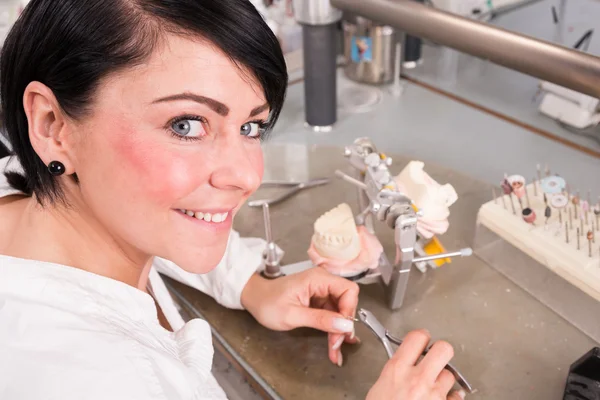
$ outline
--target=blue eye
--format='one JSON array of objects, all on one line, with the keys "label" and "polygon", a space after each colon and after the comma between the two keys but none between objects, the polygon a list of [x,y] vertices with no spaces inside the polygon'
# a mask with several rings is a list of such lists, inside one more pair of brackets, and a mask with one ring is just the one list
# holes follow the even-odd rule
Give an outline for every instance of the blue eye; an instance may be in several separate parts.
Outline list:
[{"label": "blue eye", "polygon": [[264,133],[265,129],[265,123],[261,122],[249,122],[241,126],[240,130],[240,134],[247,137],[252,138],[260,138],[263,133]]},{"label": "blue eye", "polygon": [[184,137],[200,137],[204,135],[204,129],[201,121],[193,119],[188,118],[184,118],[172,122],[171,129],[176,135]]}]

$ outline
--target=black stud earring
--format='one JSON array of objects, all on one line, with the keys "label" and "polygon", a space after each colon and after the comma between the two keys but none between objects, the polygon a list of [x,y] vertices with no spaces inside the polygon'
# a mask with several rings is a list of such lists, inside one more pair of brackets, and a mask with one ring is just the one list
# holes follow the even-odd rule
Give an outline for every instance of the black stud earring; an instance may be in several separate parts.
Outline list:
[{"label": "black stud earring", "polygon": [[59,176],[65,173],[65,165],[58,161],[52,161],[48,166],[48,170],[52,176]]}]

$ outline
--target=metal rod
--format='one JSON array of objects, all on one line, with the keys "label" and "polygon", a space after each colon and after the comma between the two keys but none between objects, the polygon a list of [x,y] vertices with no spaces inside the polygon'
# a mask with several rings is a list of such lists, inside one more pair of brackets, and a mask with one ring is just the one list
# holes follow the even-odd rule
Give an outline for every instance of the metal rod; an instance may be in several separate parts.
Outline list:
[{"label": "metal rod", "polygon": [[271,243],[273,241],[272,238],[272,231],[270,217],[269,203],[264,203],[262,207],[263,211],[263,218],[265,230],[265,238],[267,243]]},{"label": "metal rod", "polygon": [[408,34],[427,39],[442,45],[542,79],[597,98],[600,98],[600,86],[597,81],[600,74],[600,58],[588,54],[499,28],[437,9],[409,0],[330,0],[332,5],[341,10],[392,26]]},{"label": "metal rod", "polygon": [[577,250],[580,250],[580,230],[581,229],[577,228]]},{"label": "metal rod", "polygon": [[461,256],[469,256],[472,254],[472,250],[470,248],[466,248],[459,251],[439,254],[425,256],[413,259],[413,263],[425,262],[432,261],[440,259]]},{"label": "metal rod", "polygon": [[344,180],[358,187],[359,189],[366,190],[367,188],[366,184],[346,174],[339,170],[335,170],[335,175]]},{"label": "metal rod", "polygon": [[569,230],[567,222],[565,222],[565,230],[566,242],[568,245],[569,241]]}]

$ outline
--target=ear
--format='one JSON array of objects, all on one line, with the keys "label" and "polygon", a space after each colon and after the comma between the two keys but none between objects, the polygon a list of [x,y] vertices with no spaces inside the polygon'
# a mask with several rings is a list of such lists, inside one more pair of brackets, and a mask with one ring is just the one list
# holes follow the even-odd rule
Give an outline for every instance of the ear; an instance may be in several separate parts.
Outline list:
[{"label": "ear", "polygon": [[65,174],[68,175],[75,173],[73,164],[70,155],[72,144],[69,138],[70,134],[68,120],[58,103],[58,102],[51,89],[39,82],[31,82],[25,90],[23,99],[25,112],[28,120],[28,126],[30,142],[34,150],[46,166],[53,161],[59,161],[65,165]]}]

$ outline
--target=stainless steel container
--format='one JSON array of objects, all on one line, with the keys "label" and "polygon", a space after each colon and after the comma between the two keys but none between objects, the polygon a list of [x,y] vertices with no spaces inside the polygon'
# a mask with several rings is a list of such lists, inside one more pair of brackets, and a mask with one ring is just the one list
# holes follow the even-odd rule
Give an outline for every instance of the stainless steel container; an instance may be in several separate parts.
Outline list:
[{"label": "stainless steel container", "polygon": [[396,53],[396,38],[395,31],[392,27],[375,23],[362,17],[346,17],[343,22],[344,36],[344,53],[346,62],[345,73],[348,78],[358,82],[372,84],[383,84],[391,82],[394,78],[394,69]]}]

